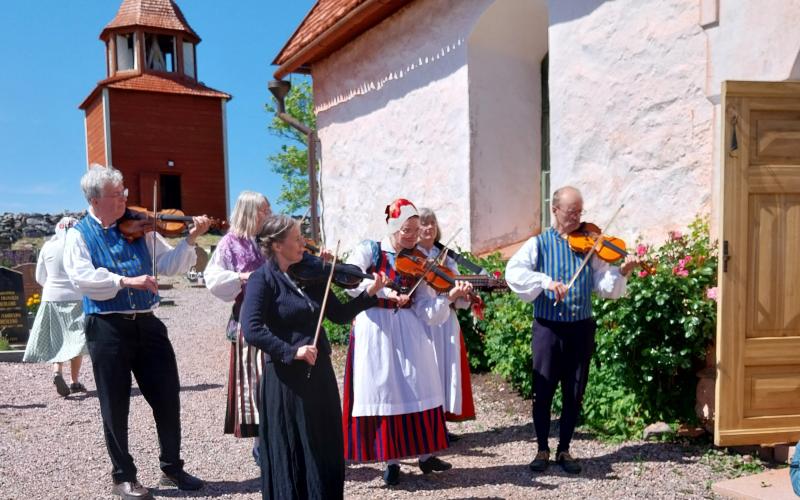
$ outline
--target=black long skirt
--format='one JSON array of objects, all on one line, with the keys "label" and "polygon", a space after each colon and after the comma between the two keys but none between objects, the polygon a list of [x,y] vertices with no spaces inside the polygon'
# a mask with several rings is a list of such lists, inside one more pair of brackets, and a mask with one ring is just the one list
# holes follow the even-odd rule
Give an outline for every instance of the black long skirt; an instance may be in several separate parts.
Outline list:
[{"label": "black long skirt", "polygon": [[262,499],[343,499],[345,471],[340,399],[334,371],[329,356],[320,352],[316,364],[309,372],[306,362],[294,361],[291,365],[269,362],[265,365],[261,386],[260,414],[261,418],[259,431],[262,462]]}]

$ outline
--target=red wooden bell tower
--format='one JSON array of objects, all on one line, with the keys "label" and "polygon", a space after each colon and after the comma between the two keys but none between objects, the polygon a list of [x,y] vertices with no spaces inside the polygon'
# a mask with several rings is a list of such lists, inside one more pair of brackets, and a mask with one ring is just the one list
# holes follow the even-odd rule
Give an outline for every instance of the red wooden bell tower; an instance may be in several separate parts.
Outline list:
[{"label": "red wooden bell tower", "polygon": [[179,8],[172,0],[124,0],[115,17],[102,31],[100,38],[106,45],[107,78],[101,80],[79,107],[85,111],[87,159],[89,164],[113,165],[123,173],[129,193],[128,204],[152,207],[153,180],[159,180],[159,208],[178,208],[190,215],[204,214],[227,219],[228,200],[225,107],[230,95],[210,88],[198,81],[196,46],[201,40],[189,25]]}]

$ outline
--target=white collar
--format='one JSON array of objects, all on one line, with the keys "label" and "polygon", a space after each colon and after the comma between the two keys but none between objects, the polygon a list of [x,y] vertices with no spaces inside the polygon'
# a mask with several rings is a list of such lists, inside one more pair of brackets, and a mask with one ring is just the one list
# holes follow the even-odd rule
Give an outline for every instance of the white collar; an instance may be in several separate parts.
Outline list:
[{"label": "white collar", "polygon": [[116,226],[116,222],[115,222],[108,226],[103,226],[103,224],[101,220],[94,214],[93,209],[90,205],[87,210],[87,212],[91,218],[95,220],[99,225],[105,229],[108,229],[112,227]]}]

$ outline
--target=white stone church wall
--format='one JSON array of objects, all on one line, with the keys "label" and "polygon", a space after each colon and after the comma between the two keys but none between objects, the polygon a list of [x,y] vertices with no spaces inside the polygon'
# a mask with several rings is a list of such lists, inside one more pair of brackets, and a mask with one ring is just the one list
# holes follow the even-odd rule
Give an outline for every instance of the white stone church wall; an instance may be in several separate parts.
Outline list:
[{"label": "white stone church wall", "polygon": [[457,243],[466,247],[470,241],[469,170],[469,112],[466,39],[477,19],[491,1],[419,0],[411,4],[313,67],[314,91],[321,151],[321,181],[324,198],[324,230],[328,245],[341,239],[343,249],[351,248],[364,238],[381,239],[386,233],[383,208],[396,197],[406,197],[419,206],[428,206],[436,211],[444,231],[450,233],[462,227]]},{"label": "white stone church wall", "polygon": [[707,38],[699,23],[699,0],[661,0],[657,2],[636,0],[573,0],[569,2],[550,2],[550,83],[552,187],[573,184],[583,190],[587,212],[586,219],[603,226],[623,201],[626,205],[609,232],[632,242],[639,236],[656,243],[664,238],[668,230],[683,228],[697,216],[711,211],[713,128],[713,104],[706,98]]}]

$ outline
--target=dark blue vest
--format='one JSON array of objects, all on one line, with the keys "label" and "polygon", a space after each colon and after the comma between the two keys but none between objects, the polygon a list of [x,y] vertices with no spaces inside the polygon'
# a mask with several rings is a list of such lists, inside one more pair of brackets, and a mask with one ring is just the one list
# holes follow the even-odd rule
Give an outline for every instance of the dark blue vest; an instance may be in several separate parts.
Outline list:
[{"label": "dark blue vest", "polygon": [[[554,321],[577,321],[592,317],[591,295],[593,286],[593,273],[588,262],[563,300],[554,306],[555,297],[552,291],[546,290],[534,300],[534,316],[538,318]],[[535,271],[546,274],[554,280],[567,284],[583,261],[584,254],[578,254],[571,249],[567,240],[561,237],[557,231],[551,227],[539,235],[537,242],[538,256]]]},{"label": "dark blue vest", "polygon": [[[87,214],[75,227],[82,235],[90,253],[92,262],[95,268],[104,268],[113,273],[127,277],[132,277],[152,274],[151,257],[143,237],[129,243],[121,234],[116,226],[105,229],[91,216]],[[148,291],[126,288],[120,290],[114,298],[107,300],[93,300],[86,296],[83,297],[83,308],[85,314],[126,311],[148,310],[159,301],[159,297]]]}]

